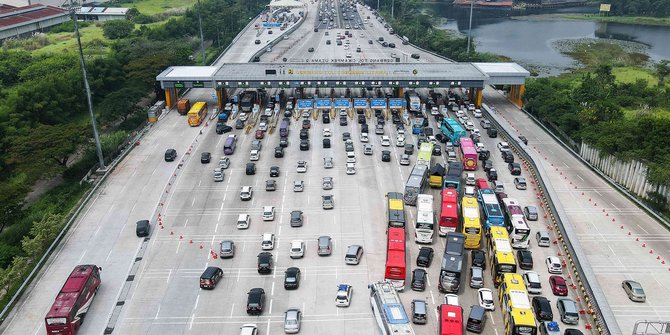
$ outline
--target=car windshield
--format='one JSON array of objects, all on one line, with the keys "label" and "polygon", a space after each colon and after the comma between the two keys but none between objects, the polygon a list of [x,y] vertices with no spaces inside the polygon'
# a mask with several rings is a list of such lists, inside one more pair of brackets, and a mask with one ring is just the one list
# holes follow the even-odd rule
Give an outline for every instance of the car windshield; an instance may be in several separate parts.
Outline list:
[{"label": "car windshield", "polygon": [[288,325],[296,325],[297,323],[297,321],[293,319],[286,319],[286,320],[285,324]]},{"label": "car windshield", "polygon": [[640,295],[644,294],[644,293],[643,289],[639,288],[633,288],[632,291],[637,294],[641,294]]},{"label": "car windshield", "polygon": [[293,277],[292,275],[286,278],[286,282],[287,282],[291,283],[296,281],[295,277]]},{"label": "car windshield", "polygon": [[337,299],[341,300],[345,300],[347,297],[347,296],[346,292],[338,292],[337,297]]}]

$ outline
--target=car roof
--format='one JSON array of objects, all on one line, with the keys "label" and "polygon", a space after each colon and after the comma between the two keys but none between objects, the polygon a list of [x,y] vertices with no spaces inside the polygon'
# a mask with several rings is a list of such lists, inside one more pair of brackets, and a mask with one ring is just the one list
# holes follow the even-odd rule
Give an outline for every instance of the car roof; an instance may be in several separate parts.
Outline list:
[{"label": "car roof", "polygon": [[339,284],[338,286],[338,290],[341,291],[345,291],[352,285],[346,284]]}]

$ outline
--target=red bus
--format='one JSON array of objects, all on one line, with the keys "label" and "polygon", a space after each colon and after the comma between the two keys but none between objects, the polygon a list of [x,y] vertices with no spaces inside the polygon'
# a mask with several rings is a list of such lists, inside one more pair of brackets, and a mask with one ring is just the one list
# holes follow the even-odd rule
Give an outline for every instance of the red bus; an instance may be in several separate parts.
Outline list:
[{"label": "red bus", "polygon": [[464,332],[462,313],[462,308],[459,306],[443,304],[439,306],[439,312],[440,316],[439,323],[438,335],[462,335]]},{"label": "red bus", "polygon": [[459,149],[460,157],[463,164],[465,170],[477,170],[478,154],[476,148],[472,139],[465,137],[459,139],[460,144]]},{"label": "red bus", "polygon": [[439,230],[438,232],[440,236],[445,236],[449,232],[455,232],[458,227],[458,191],[455,189],[443,189],[441,193],[442,193],[442,200],[439,224]]},{"label": "red bus", "polygon": [[405,232],[404,228],[389,227],[388,230],[387,254],[385,272],[385,280],[390,282],[397,290],[401,291],[405,288],[406,270],[405,237]]},{"label": "red bus", "polygon": [[78,265],[74,269],[59,292],[51,308],[45,318],[45,322],[47,334],[74,335],[83,322],[83,320],[94,298],[101,283],[100,272],[99,268],[95,265]]}]

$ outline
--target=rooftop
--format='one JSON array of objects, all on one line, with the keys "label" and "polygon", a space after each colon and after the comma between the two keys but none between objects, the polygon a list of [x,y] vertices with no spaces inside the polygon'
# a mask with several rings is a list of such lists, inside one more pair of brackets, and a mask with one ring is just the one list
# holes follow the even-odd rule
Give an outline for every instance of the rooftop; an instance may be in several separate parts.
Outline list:
[{"label": "rooftop", "polygon": [[31,6],[17,7],[9,5],[0,5],[0,30],[6,29],[27,24],[36,21],[40,21],[54,17],[62,16],[67,14],[66,10],[57,7],[39,4],[29,5]]}]

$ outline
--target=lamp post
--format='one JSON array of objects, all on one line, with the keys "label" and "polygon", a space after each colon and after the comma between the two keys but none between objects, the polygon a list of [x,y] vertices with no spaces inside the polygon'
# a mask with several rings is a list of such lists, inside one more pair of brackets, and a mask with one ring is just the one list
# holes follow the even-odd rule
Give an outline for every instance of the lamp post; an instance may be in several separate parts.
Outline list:
[{"label": "lamp post", "polygon": [[206,64],[205,55],[204,40],[202,28],[201,11],[200,1],[198,0],[198,9],[197,14],[198,12],[199,30],[201,40],[202,60],[202,65],[205,66]]},{"label": "lamp post", "polygon": [[88,109],[91,119],[91,121],[98,160],[100,170],[105,170],[106,168],[104,161],[101,145],[97,128],[97,124],[94,111],[93,110],[90,86],[88,81],[84,57],[78,27],[76,15],[76,8],[73,0],[70,0],[70,9],[74,25],[75,33],[77,41],[79,56],[81,71],[87,98]]},{"label": "lamp post", "polygon": [[471,2],[470,10],[469,23],[468,34],[467,49],[466,54],[469,54],[471,41],[471,28],[472,24],[473,6],[473,2]]}]

